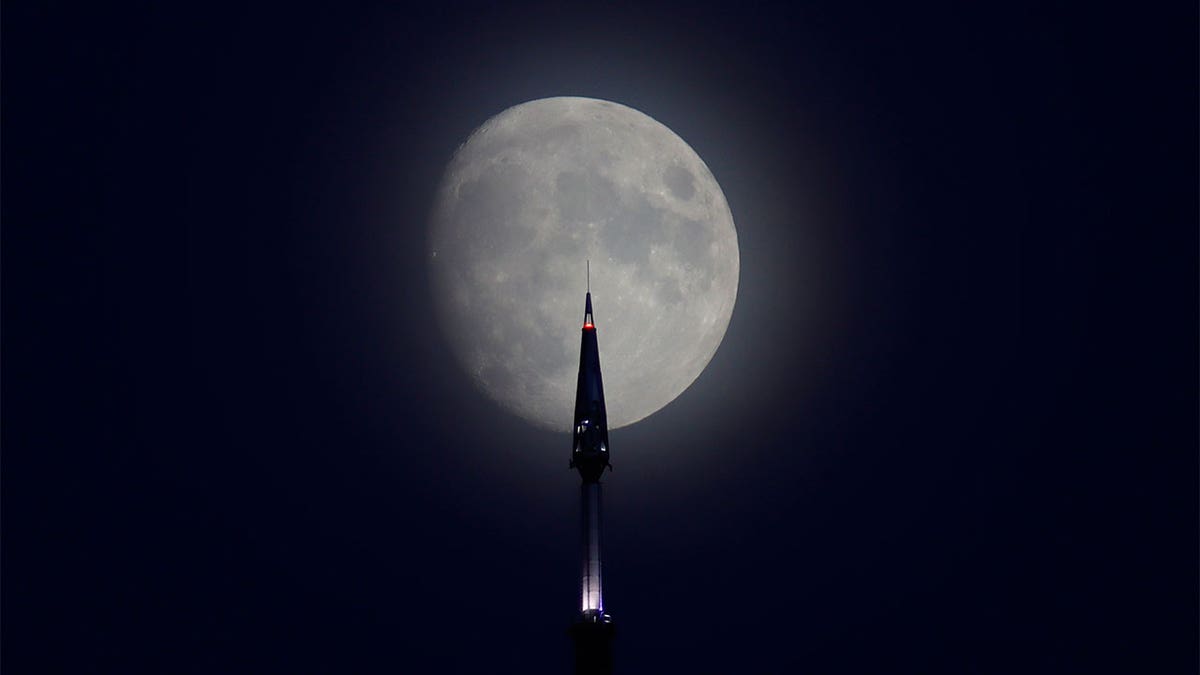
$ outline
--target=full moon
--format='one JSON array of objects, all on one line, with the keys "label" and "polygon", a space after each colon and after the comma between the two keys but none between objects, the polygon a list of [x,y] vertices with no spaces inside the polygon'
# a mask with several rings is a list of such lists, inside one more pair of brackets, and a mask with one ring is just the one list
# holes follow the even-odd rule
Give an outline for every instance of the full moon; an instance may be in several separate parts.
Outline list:
[{"label": "full moon", "polygon": [[716,179],[695,151],[670,129],[640,111],[613,102],[579,97],[555,97],[518,104],[485,121],[453,155],[438,189],[431,219],[428,257],[439,318],[459,362],[486,396],[539,427],[554,430],[568,429],[572,420],[586,285],[585,261],[590,261],[590,279],[610,429],[632,424],[666,406],[694,382],[720,346],[735,305],[739,275],[739,250],[732,215]]}]

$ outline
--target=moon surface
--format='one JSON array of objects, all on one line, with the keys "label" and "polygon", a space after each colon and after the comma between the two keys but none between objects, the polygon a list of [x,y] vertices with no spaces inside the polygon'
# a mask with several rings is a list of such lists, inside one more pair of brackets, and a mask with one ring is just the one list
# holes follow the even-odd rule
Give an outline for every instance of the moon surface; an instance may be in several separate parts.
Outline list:
[{"label": "moon surface", "polygon": [[504,407],[540,427],[557,431],[571,427],[586,287],[585,261],[590,260],[592,294],[610,428],[638,422],[671,402],[697,379],[720,345],[734,309],[739,279],[739,249],[731,212],[716,179],[695,151],[670,129],[640,111],[612,102],[576,96],[533,100],[505,110],[482,124],[455,153],[439,186],[431,218],[428,258],[439,317],[457,358],[481,390]]}]

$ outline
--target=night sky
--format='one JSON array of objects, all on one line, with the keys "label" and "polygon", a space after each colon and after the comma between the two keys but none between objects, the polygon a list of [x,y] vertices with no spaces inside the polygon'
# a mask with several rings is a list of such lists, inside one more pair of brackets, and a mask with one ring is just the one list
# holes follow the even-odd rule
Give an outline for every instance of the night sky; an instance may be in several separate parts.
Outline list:
[{"label": "night sky", "polygon": [[[672,128],[702,156],[725,191],[737,227],[742,260],[738,302],[723,345],[693,387],[648,420],[611,433],[614,469],[605,482],[606,607],[617,620],[617,673],[860,673],[1195,672],[1198,646],[1198,333],[1197,5],[826,3],[770,11],[745,3],[636,6],[479,5],[310,9],[132,3],[120,9],[45,2],[3,8],[3,670],[11,673],[568,673],[577,596],[578,475],[568,470],[570,418],[558,434],[536,430],[484,398],[456,364],[435,321],[426,268],[426,221],[444,164],[476,125],[515,103],[558,94],[606,98],[638,109]],[[595,308],[602,356],[606,307]]]}]

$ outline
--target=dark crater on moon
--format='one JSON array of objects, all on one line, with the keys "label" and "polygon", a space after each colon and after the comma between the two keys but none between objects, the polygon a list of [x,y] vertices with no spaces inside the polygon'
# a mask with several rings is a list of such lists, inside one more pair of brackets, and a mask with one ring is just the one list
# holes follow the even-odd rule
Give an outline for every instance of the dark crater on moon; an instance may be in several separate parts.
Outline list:
[{"label": "dark crater on moon", "polygon": [[670,166],[664,172],[663,179],[665,184],[674,196],[685,201],[690,199],[695,195],[694,176],[687,170],[678,166]]},{"label": "dark crater on moon", "polygon": [[476,179],[465,182],[458,188],[458,198],[454,205],[453,222],[464,223],[491,222],[506,224],[518,222],[523,207],[520,190],[526,180],[524,173],[512,167],[504,170],[492,170]]},{"label": "dark crater on moon", "polygon": [[652,247],[669,245],[670,241],[668,230],[661,210],[652,205],[643,194],[627,195],[627,201],[622,202],[605,226],[608,251],[617,262],[635,265],[640,272],[648,269],[650,260],[650,251]]},{"label": "dark crater on moon", "polygon": [[655,293],[660,303],[669,306],[684,301],[684,296],[681,287],[678,281],[673,279],[659,279],[654,282],[655,286]]}]

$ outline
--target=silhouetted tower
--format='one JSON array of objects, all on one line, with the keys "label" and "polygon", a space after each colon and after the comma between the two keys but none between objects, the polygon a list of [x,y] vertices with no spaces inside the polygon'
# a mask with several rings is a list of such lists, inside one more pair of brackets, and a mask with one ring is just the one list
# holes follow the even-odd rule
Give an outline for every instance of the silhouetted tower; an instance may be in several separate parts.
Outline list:
[{"label": "silhouetted tower", "polygon": [[570,467],[578,469],[581,479],[581,611],[571,630],[575,645],[575,668],[577,674],[599,674],[612,672],[612,642],[614,627],[611,617],[604,612],[601,573],[601,491],[600,478],[606,468],[610,468],[606,413],[597,341],[589,289],[586,297],[574,418],[573,445]]}]

